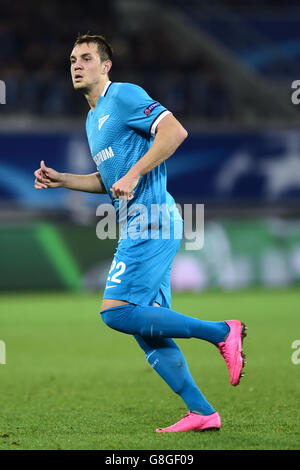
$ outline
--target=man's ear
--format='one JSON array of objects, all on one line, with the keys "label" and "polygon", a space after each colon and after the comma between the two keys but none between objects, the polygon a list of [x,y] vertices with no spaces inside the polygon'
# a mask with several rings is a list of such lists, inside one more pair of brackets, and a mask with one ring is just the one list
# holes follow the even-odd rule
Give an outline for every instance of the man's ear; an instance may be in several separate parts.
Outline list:
[{"label": "man's ear", "polygon": [[102,73],[106,75],[107,74],[108,74],[112,66],[112,62],[109,60],[105,60],[107,61],[103,62],[102,67]]}]

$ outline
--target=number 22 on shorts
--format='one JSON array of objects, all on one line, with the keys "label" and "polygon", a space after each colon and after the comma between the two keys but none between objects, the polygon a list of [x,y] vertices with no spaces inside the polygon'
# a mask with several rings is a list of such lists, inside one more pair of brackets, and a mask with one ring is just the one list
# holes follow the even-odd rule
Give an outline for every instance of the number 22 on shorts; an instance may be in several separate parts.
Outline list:
[{"label": "number 22 on shorts", "polygon": [[[121,283],[121,279],[118,278],[124,273],[126,269],[126,265],[125,263],[121,261],[117,263],[116,262],[114,258],[109,272],[109,277],[108,275],[107,281],[115,282],[117,283]],[[110,278],[110,273],[115,270],[116,268],[116,272]]]}]

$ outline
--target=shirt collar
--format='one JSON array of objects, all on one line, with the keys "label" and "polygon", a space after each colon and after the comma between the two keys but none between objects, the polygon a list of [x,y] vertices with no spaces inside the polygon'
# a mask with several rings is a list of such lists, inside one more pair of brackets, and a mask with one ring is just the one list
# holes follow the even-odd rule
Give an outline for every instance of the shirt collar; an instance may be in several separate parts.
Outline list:
[{"label": "shirt collar", "polygon": [[105,85],[102,92],[101,97],[105,96],[106,92],[108,88],[112,82],[109,80],[105,83]]}]

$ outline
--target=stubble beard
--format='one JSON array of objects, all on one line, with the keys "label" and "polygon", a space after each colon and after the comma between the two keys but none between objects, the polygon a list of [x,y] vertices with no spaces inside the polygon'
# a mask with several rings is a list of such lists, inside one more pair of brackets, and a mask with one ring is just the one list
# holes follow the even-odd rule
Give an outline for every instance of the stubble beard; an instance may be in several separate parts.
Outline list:
[{"label": "stubble beard", "polygon": [[79,92],[85,96],[89,94],[91,90],[91,86],[87,85],[80,86],[78,87],[79,86],[74,86],[74,85],[73,83],[74,90],[78,92]]}]

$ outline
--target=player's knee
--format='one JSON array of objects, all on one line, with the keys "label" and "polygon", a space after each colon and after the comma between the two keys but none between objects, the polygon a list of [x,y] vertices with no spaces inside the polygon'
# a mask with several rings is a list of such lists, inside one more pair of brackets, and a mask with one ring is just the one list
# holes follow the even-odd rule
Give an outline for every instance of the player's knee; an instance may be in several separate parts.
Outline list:
[{"label": "player's knee", "polygon": [[101,311],[101,317],[104,323],[111,328],[113,328],[113,320],[111,315],[109,315],[109,310],[105,310]]},{"label": "player's knee", "polygon": [[131,304],[128,304],[118,307],[109,308],[101,311],[101,317],[105,324],[109,327],[115,330],[126,333],[133,334],[132,326],[128,320],[128,313],[131,311],[133,306]]},{"label": "player's knee", "polygon": [[112,311],[114,310],[109,308],[104,310],[103,310],[100,312],[103,322],[109,327],[113,329],[118,330],[118,315],[116,315],[116,312]]}]

